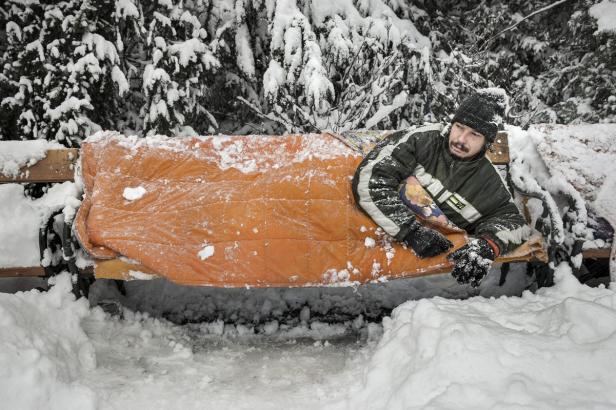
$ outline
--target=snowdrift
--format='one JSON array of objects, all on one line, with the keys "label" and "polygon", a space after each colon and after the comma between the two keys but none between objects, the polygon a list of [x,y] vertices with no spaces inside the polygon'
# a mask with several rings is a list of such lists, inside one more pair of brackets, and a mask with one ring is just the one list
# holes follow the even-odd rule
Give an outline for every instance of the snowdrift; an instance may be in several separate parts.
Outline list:
[{"label": "snowdrift", "polygon": [[81,327],[81,320],[90,314],[88,301],[83,298],[77,301],[71,292],[72,288],[70,275],[64,274],[50,280],[56,285],[47,292],[32,291],[13,294],[0,293],[0,403],[0,407],[10,409],[94,409],[96,402],[95,393],[80,382],[81,375],[96,368],[96,358],[94,348],[90,340]]},{"label": "snowdrift", "polygon": [[[317,134],[274,136],[217,136],[182,138],[150,137],[144,139],[100,132],[86,141],[81,148],[81,165],[84,188],[84,199],[76,219],[76,236],[88,253],[99,259],[126,257],[143,265],[134,268],[133,277],[144,276],[139,270],[163,276],[179,284],[243,287],[275,287],[358,284],[395,278],[426,275],[450,270],[451,265],[444,255],[423,260],[394,242],[354,205],[350,181],[361,159],[360,155],[330,134]],[[456,247],[466,242],[466,234],[447,233]]]},{"label": "snowdrift", "polygon": [[349,409],[363,408],[380,409],[473,409],[482,408],[517,409],[521,408],[550,409],[613,408],[616,404],[616,387],[613,365],[616,361],[616,294],[611,290],[580,285],[565,263],[556,269],[555,287],[542,289],[535,294],[526,291],[521,298],[473,298],[466,300],[451,300],[438,298],[410,301],[396,308],[391,318],[383,320],[384,334],[364,373],[363,382],[351,387],[348,398],[335,407]]}]

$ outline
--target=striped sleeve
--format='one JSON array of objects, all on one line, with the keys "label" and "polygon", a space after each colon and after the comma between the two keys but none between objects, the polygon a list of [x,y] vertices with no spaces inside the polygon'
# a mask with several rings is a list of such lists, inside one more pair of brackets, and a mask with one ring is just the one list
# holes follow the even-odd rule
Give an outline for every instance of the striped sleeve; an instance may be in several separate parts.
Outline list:
[{"label": "striped sleeve", "polygon": [[393,134],[387,139],[382,141],[363,159],[355,173],[352,186],[356,203],[381,227],[398,241],[402,241],[408,233],[410,225],[415,221],[415,215],[399,198],[398,191],[401,183],[412,174],[417,162],[415,156],[415,146],[417,131],[401,131]]},{"label": "striped sleeve", "polygon": [[532,232],[531,228],[527,225],[525,220],[513,202],[507,191],[506,197],[491,215],[481,219],[478,223],[474,231],[474,235],[490,239],[498,245],[501,254],[505,254],[512,251],[524,242],[529,237]]}]

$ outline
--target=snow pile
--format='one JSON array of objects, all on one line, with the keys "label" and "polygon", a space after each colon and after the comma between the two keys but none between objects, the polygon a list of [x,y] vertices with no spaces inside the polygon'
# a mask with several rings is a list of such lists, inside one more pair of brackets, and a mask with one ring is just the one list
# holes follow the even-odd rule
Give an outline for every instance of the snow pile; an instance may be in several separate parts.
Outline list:
[{"label": "snow pile", "polygon": [[597,20],[598,29],[595,34],[603,32],[616,32],[616,3],[612,0],[604,0],[596,4],[595,4],[589,8],[589,14]]},{"label": "snow pile", "polygon": [[0,141],[0,174],[12,177],[17,177],[21,168],[27,166],[33,165],[40,160],[45,158],[47,150],[52,149],[59,149],[64,148],[60,143],[43,140],[35,140],[31,141]]},{"label": "snow pile", "polygon": [[[45,225],[54,211],[64,209],[68,218],[73,214],[79,192],[75,184],[71,182],[65,182],[61,184],[54,184],[40,199],[30,199],[24,196],[24,186],[16,184],[10,184],[0,185],[0,242],[0,267],[23,267],[40,265],[39,246],[38,237],[40,228]],[[46,255],[49,259],[52,255]]]},{"label": "snow pile", "polygon": [[438,298],[407,302],[396,309],[392,317],[383,321],[384,335],[366,370],[363,382],[352,388],[347,402],[339,403],[339,407],[380,409],[521,408],[561,409],[566,408],[613,408],[616,404],[616,380],[613,376],[616,356],[616,293],[604,288],[591,288],[578,284],[567,265],[561,265],[556,272],[556,287],[542,289],[536,294],[527,292],[520,298],[449,300]]},{"label": "snow pile", "polygon": [[11,295],[0,293],[0,400],[4,409],[96,409],[96,398],[94,392],[79,381],[84,373],[96,369],[96,360],[93,347],[80,325],[81,320],[88,315],[89,307],[85,298],[75,301],[71,291],[71,280],[67,273],[55,278],[56,285],[48,292],[42,293],[37,290]]}]

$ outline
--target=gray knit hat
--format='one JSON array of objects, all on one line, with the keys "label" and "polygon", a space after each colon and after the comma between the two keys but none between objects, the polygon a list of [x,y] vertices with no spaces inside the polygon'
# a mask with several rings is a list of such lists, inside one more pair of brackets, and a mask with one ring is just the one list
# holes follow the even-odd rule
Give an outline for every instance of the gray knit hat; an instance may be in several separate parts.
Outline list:
[{"label": "gray knit hat", "polygon": [[497,89],[485,89],[477,92],[464,99],[455,113],[451,123],[458,122],[470,127],[482,134],[486,137],[488,143],[494,142],[498,130],[502,129],[503,119],[508,102],[507,97],[503,90]]}]

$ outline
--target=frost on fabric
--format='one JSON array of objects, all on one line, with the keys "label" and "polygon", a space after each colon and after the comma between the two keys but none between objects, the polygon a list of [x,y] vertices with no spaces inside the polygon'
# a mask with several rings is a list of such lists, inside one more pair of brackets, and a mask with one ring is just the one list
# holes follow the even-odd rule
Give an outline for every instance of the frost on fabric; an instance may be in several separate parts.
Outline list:
[{"label": "frost on fabric", "polygon": [[[85,142],[100,142],[106,139],[112,140],[129,149],[133,152],[146,147],[167,150],[189,156],[193,155],[200,159],[205,159],[216,163],[220,169],[234,168],[244,173],[263,172],[268,170],[282,167],[288,164],[299,163],[315,158],[325,160],[349,156],[355,156],[360,155],[342,142],[334,138],[323,138],[321,134],[303,134],[298,136],[300,147],[296,152],[290,152],[284,147],[284,142],[289,140],[287,136],[254,135],[241,138],[233,136],[219,135],[195,137],[198,141],[211,143],[214,150],[195,150],[193,145],[187,143],[188,139],[172,138],[161,135],[154,135],[141,138],[134,136],[124,136],[114,132],[100,131],[87,138]],[[268,147],[267,151],[258,147]],[[278,148],[269,150],[273,146]]]}]

